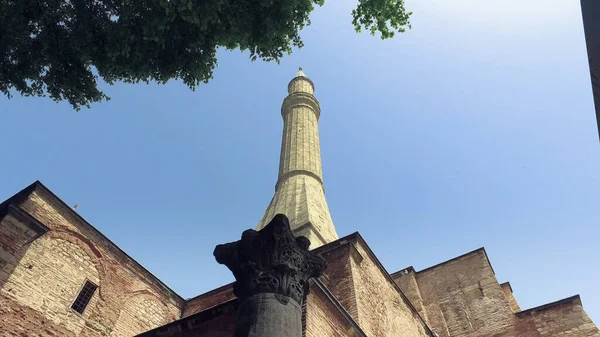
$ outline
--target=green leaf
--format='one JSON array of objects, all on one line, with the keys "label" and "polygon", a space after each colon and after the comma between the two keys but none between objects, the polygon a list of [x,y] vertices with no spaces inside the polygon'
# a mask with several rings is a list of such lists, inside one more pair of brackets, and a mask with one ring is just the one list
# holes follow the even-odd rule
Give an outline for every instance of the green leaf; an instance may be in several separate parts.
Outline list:
[{"label": "green leaf", "polygon": [[[180,79],[193,90],[201,83],[206,83],[211,79],[217,63],[216,50],[220,47],[250,52],[250,59],[280,62],[281,58],[304,45],[299,32],[310,23],[309,16],[317,5],[324,6],[324,0],[156,0],[133,1],[113,0],[72,0],[68,3],[63,0],[20,0],[6,1],[0,0],[0,91],[7,97],[12,97],[12,91],[25,96],[47,96],[56,101],[67,101],[77,110],[92,103],[109,100],[108,96],[98,89],[97,82],[98,77],[110,84],[120,81],[129,83],[150,82],[165,83],[172,79]],[[409,20],[412,13],[406,11],[403,0],[359,0],[357,8],[351,12],[353,26],[358,34],[364,30],[375,36],[379,31],[382,39],[392,38],[395,32],[403,32],[411,27]]]}]

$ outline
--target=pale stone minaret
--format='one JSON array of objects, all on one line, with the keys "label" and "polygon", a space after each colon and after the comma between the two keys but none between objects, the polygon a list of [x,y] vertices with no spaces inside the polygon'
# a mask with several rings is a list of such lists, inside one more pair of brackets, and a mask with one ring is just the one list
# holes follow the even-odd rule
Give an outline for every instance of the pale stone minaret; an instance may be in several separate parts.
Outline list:
[{"label": "pale stone minaret", "polygon": [[288,96],[284,99],[281,110],[284,123],[278,179],[275,189],[275,194],[257,228],[259,230],[268,224],[275,215],[282,213],[289,218],[290,226],[296,236],[301,235],[306,237],[310,240],[312,249],[337,239],[338,237],[329,212],[324,193],[318,126],[318,121],[320,114],[320,108],[318,100],[314,96],[314,83],[303,73],[301,68],[288,85]]}]

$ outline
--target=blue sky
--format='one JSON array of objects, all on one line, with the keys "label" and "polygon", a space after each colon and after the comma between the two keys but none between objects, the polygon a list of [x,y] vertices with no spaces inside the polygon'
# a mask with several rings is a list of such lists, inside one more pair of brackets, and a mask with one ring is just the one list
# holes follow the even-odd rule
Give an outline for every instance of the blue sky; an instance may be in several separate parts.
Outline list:
[{"label": "blue sky", "polygon": [[113,100],[79,112],[46,99],[0,98],[4,165],[0,165],[0,195],[3,200],[38,178],[70,205],[79,202],[78,212],[183,297],[192,297],[233,280],[229,270],[213,261],[213,246],[238,239],[244,229],[255,227],[273,194],[276,179],[282,122],[279,111],[287,84],[300,64],[316,84],[316,95],[322,106],[320,125],[324,177],[331,214],[340,236],[359,231],[390,272],[412,265],[419,270],[480,247],[485,246],[500,282],[509,281],[523,310],[580,293],[590,317],[600,323],[599,258],[600,145],[596,128],[579,2],[559,0],[450,1],[408,0],[407,7],[414,12],[412,30],[386,41],[353,31],[350,14],[355,2],[329,1],[311,16],[313,24],[302,32],[306,47],[277,63],[250,62],[246,53],[222,51],[213,81],[193,92],[177,81],[164,85],[119,85],[103,87]]}]

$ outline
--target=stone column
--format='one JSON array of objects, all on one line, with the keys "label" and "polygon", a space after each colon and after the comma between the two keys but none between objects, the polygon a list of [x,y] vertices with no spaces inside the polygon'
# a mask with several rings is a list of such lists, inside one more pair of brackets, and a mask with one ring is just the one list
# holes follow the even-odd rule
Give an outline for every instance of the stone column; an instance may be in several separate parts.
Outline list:
[{"label": "stone column", "polygon": [[308,290],[308,279],[320,276],[326,267],[325,261],[308,250],[311,241],[304,237],[295,237],[292,233],[287,216],[280,214],[275,216],[269,224],[259,231],[250,229],[243,232],[241,240],[227,244],[219,245],[215,248],[214,255],[218,263],[226,265],[232,272],[236,280],[233,289],[240,302],[240,306],[235,337],[302,337],[302,315],[301,306],[304,296]]}]

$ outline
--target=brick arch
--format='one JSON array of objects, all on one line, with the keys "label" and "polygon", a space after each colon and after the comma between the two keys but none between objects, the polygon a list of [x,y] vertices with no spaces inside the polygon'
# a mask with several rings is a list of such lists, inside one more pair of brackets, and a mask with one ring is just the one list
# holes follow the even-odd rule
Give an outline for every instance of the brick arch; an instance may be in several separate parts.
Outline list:
[{"label": "brick arch", "polygon": [[53,238],[59,238],[73,243],[81,246],[91,258],[94,257],[100,260],[103,256],[99,249],[86,237],[80,233],[67,229],[56,229],[49,231],[45,235]]},{"label": "brick arch", "polygon": [[158,296],[154,293],[147,289],[141,289],[143,290],[139,290],[131,292],[125,295],[123,300],[122,303],[124,303],[133,298],[145,299],[152,300],[156,301],[162,305],[164,309],[165,317],[171,318],[169,315],[169,310],[163,299]]},{"label": "brick arch", "polygon": [[[177,319],[170,311],[162,299],[155,294],[148,290],[144,289],[128,293],[123,298],[120,305],[120,309],[118,317],[113,326],[110,336],[135,335],[163,325]],[[140,315],[139,311],[145,311]]]},{"label": "brick arch", "polygon": [[[95,283],[100,284],[100,273],[93,261],[94,255],[90,256],[84,245],[73,239],[51,235],[43,235],[24,247],[23,256],[5,284],[6,294],[24,307],[28,307],[40,313],[52,324],[62,325],[75,335],[79,334],[84,327],[84,321],[71,311],[71,306],[85,281],[89,280]],[[84,315],[90,315],[90,309],[95,310],[99,301],[99,296],[94,294]],[[34,324],[32,327],[33,331],[39,327]]]},{"label": "brick arch", "polygon": [[102,300],[106,300],[106,295],[109,291],[108,282],[105,282],[106,278],[106,269],[104,265],[104,256],[91,240],[79,233],[68,229],[56,229],[50,231],[43,235],[43,237],[47,237],[53,239],[61,239],[71,243],[83,249],[90,258],[98,273],[99,280],[98,289],[99,289],[98,294]]}]

